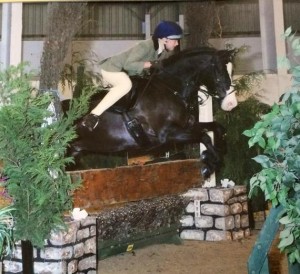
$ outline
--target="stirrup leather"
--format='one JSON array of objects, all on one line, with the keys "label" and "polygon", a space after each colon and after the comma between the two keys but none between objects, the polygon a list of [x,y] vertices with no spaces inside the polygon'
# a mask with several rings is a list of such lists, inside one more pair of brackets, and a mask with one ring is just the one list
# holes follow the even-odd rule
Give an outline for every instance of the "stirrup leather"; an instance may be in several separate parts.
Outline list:
[{"label": "stirrup leather", "polygon": [[150,145],[150,141],[144,130],[141,125],[139,121],[135,118],[131,118],[126,111],[125,113],[122,113],[125,125],[126,125],[128,131],[137,143],[142,147],[146,147]]}]

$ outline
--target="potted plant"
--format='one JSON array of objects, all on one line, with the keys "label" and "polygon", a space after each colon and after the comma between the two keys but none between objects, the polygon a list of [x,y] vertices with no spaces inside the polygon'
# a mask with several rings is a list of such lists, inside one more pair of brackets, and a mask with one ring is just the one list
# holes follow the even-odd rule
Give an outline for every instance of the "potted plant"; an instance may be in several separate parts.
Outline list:
[{"label": "potted plant", "polygon": [[281,100],[278,104],[274,104],[269,112],[261,117],[261,119],[250,129],[243,132],[249,139],[249,147],[257,145],[263,150],[263,154],[257,156],[253,159],[261,165],[261,170],[257,173],[253,175],[250,181],[250,196],[256,187],[260,188],[264,193],[265,199],[271,202],[273,208],[283,207],[280,214],[279,222],[282,226],[280,233],[279,249],[287,254],[290,264],[296,264],[300,265],[300,67],[297,62],[297,58],[300,54],[300,39],[291,34],[291,28],[288,28],[284,35],[292,49],[292,54],[289,58],[280,59],[281,63],[287,64],[292,76],[292,84],[290,89],[282,96]]}]

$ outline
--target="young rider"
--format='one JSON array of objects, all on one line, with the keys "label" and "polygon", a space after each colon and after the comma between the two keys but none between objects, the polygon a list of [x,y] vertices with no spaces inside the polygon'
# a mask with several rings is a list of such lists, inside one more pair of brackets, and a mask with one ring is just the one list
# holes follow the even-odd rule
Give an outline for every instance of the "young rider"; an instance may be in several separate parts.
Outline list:
[{"label": "young rider", "polygon": [[174,22],[170,21],[161,21],[156,27],[151,39],[144,40],[123,53],[110,57],[100,64],[100,74],[101,72],[103,82],[111,87],[105,96],[96,107],[92,110],[90,114],[86,115],[83,120],[82,125],[86,127],[91,131],[96,127],[99,121],[99,116],[110,107],[129,92],[133,84],[128,76],[141,75],[144,69],[148,69],[154,66],[155,61],[163,59],[173,53],[179,44],[179,41],[182,37],[183,32],[180,26]]}]

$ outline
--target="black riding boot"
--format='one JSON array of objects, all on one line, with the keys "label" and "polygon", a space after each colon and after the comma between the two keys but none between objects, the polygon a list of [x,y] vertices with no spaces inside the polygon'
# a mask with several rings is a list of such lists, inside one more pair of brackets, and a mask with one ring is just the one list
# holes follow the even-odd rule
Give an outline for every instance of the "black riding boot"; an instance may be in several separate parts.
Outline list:
[{"label": "black riding boot", "polygon": [[83,118],[80,124],[82,125],[80,126],[86,127],[89,131],[93,131],[97,126],[99,122],[99,116],[95,115],[91,113],[83,117]]}]

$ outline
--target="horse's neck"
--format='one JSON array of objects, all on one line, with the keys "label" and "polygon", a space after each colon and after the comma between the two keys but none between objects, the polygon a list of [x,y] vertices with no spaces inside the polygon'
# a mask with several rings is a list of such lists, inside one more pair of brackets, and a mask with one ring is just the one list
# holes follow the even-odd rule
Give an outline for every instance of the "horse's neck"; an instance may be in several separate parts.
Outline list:
[{"label": "horse's neck", "polygon": [[153,76],[152,85],[158,86],[156,87],[161,88],[163,88],[167,92],[171,92],[183,101],[187,108],[192,108],[195,103],[196,101],[197,103],[197,92],[199,89],[199,87],[197,87],[196,82],[191,79],[190,80],[188,76],[184,76],[183,74],[175,75],[177,74],[174,75],[169,72],[165,71],[158,73],[154,78]]}]

